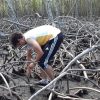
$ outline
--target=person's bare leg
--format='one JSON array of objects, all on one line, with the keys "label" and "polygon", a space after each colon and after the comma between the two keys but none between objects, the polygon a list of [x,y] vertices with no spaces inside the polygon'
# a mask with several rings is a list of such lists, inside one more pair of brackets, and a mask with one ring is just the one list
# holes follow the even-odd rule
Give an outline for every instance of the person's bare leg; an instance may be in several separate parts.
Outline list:
[{"label": "person's bare leg", "polygon": [[51,81],[52,80],[54,79],[54,74],[53,69],[49,64],[48,67],[43,70],[47,73],[47,74]]},{"label": "person's bare leg", "polygon": [[[42,79],[48,79],[48,76],[46,72],[40,67],[39,66],[39,71],[36,71],[38,76]],[[32,72],[32,70],[36,67],[38,66],[34,65],[34,63],[32,63],[26,68],[28,68],[28,72],[26,72],[30,75]]]},{"label": "person's bare leg", "polygon": [[50,81],[54,79],[54,77],[53,70],[51,66],[46,67],[48,68],[42,69],[41,67],[41,77],[42,75],[41,79],[43,79],[38,82],[35,84],[42,85],[47,85]]},{"label": "person's bare leg", "polygon": [[40,67],[40,72],[39,77],[42,79],[48,79],[48,76],[46,72]]}]

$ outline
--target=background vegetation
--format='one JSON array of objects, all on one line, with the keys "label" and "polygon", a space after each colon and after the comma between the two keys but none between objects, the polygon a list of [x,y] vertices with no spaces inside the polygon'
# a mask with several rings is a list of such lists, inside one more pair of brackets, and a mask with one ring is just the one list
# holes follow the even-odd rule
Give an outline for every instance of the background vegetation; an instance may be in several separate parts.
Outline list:
[{"label": "background vegetation", "polygon": [[95,16],[100,16],[100,0],[0,0],[0,17],[7,17],[11,15],[11,13],[9,13],[9,8],[13,10],[17,17],[23,16],[26,15],[31,15],[38,12],[40,15],[46,17],[48,15],[48,11],[47,6],[48,8],[48,2],[49,4],[49,8],[50,6],[53,17],[60,15],[60,16],[65,15],[69,15],[77,17],[84,16],[88,17]]}]

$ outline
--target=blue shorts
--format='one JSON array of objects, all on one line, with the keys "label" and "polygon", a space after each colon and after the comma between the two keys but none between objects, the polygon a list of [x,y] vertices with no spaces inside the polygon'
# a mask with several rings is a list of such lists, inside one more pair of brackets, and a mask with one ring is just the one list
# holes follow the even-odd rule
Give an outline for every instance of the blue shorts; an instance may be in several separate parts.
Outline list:
[{"label": "blue shorts", "polygon": [[44,53],[42,57],[41,58],[38,63],[40,67],[44,69],[48,67],[48,64],[49,62],[53,57],[56,53],[60,46],[63,40],[64,36],[62,33],[59,33],[55,38],[49,41],[43,46],[41,47]]}]

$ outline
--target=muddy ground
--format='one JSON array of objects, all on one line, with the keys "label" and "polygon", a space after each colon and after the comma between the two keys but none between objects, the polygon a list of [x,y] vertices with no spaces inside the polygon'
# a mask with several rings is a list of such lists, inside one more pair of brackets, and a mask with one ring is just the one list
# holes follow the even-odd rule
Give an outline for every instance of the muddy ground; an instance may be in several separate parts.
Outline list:
[{"label": "muddy ground", "polygon": [[[52,23],[48,23],[47,19],[41,19],[37,20],[31,17],[31,21],[29,16],[25,17],[19,19],[22,23],[23,25],[19,25],[11,22],[6,21],[2,19],[1,18],[0,27],[1,33],[8,34],[5,36],[0,36],[2,37],[0,43],[0,61],[1,61],[0,65],[0,69],[2,73],[8,75],[10,80],[9,79],[8,86],[9,90],[6,88],[4,88],[8,85],[1,82],[4,80],[1,80],[0,89],[0,96],[1,94],[0,100],[27,100],[34,94],[39,90],[43,88],[43,87],[35,85],[34,82],[40,80],[38,76],[33,71],[32,76],[31,78],[27,78],[21,71],[19,74],[19,69],[23,68],[25,64],[25,58],[23,61],[24,51],[25,53],[25,48],[21,49],[22,48],[16,49],[18,50],[13,49],[9,43],[9,37],[12,33],[17,31],[20,29],[21,32],[25,32],[25,31],[30,29],[30,28],[23,26],[24,25],[27,25],[31,27],[33,26],[37,26],[45,24],[50,24]],[[73,58],[84,51],[85,49],[89,48],[93,45],[98,44],[99,46],[100,30],[100,19],[92,19],[91,21],[84,18],[80,19],[75,19],[71,17],[63,17],[63,16],[55,19],[54,23],[55,21],[56,26],[60,28],[65,36],[64,42],[63,43],[64,47],[62,45],[61,47],[51,62],[51,66],[52,64],[54,69],[55,74],[55,78],[59,76],[60,72],[66,67]],[[77,96],[78,100],[99,100],[100,98],[100,94],[99,96],[100,90],[99,91],[100,87],[99,80],[100,82],[100,76],[99,71],[94,72],[88,71],[86,72],[88,76],[89,80],[85,78],[85,77],[82,71],[70,71],[68,75],[63,77],[57,81],[55,88],[55,89],[58,93],[66,95],[70,95],[71,99],[64,99],[64,95],[63,97],[57,97],[57,95],[54,95],[52,100],[77,100],[72,96]],[[89,69],[94,70],[99,69],[100,65],[100,50],[98,47],[97,49],[93,51],[90,53],[86,54],[80,58],[79,59],[80,63],[73,63],[70,67],[69,69],[77,69],[75,68],[82,69],[79,64],[83,64],[83,66],[87,69]],[[39,94],[31,100],[48,100],[49,95],[50,91],[46,89]],[[13,58],[12,59],[13,53],[8,51],[13,50],[15,51],[17,55]],[[10,90],[15,92],[13,93],[13,98],[11,97]],[[15,68],[16,72],[11,73]],[[69,51],[72,55],[68,54]],[[73,89],[77,87],[79,89]],[[6,36],[7,38],[5,42],[5,40]],[[20,60],[21,61],[23,62],[21,64]],[[16,98],[15,94],[16,95],[18,96]],[[60,21],[59,22],[59,23],[56,22]],[[65,46],[66,49],[64,49]],[[72,57],[73,54],[74,57]],[[33,23],[32,22],[34,19]],[[4,98],[6,99],[1,99]]]}]

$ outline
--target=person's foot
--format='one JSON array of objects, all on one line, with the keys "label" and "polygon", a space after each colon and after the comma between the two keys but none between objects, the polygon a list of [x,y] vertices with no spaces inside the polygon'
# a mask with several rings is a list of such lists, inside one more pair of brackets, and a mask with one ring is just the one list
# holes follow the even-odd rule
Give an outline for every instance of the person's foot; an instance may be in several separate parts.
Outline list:
[{"label": "person's foot", "polygon": [[44,79],[40,80],[41,81],[34,83],[37,85],[39,85],[46,86],[50,81],[46,79]]}]

